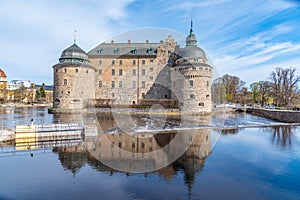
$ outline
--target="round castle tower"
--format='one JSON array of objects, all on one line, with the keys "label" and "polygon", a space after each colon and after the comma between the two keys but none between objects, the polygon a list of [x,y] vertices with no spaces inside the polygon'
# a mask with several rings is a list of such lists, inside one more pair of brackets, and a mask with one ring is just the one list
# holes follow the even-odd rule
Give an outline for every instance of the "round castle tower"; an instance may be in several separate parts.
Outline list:
[{"label": "round castle tower", "polygon": [[180,110],[184,112],[195,113],[207,113],[211,112],[212,107],[211,96],[211,90],[212,68],[211,66],[207,64],[207,59],[205,53],[202,49],[197,46],[197,41],[196,36],[193,32],[192,27],[192,21],[191,23],[190,33],[186,39],[186,46],[175,51],[175,60],[171,69],[171,89],[173,93],[173,98],[178,99],[178,103]]},{"label": "round castle tower", "polygon": [[59,63],[53,66],[54,71],[54,82],[53,105],[53,109],[82,109],[87,107],[91,105],[92,101],[95,97],[95,68],[91,65],[87,54],[79,47],[75,43],[63,51],[59,59]]}]

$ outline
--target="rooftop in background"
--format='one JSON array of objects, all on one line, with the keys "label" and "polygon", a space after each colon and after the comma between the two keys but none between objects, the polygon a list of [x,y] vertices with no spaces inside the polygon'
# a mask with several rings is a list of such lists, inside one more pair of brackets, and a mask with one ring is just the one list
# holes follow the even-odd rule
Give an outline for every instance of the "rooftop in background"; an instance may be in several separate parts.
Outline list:
[{"label": "rooftop in background", "polygon": [[0,77],[7,77],[5,73],[1,68],[0,71]]}]

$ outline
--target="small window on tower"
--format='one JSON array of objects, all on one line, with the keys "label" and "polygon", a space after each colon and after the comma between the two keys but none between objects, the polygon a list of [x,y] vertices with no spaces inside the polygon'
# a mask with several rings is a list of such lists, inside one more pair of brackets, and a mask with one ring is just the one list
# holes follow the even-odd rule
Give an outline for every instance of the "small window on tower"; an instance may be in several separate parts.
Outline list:
[{"label": "small window on tower", "polygon": [[191,87],[193,87],[193,80],[190,80],[189,82]]},{"label": "small window on tower", "polygon": [[78,73],[78,69],[75,69],[75,72]]}]

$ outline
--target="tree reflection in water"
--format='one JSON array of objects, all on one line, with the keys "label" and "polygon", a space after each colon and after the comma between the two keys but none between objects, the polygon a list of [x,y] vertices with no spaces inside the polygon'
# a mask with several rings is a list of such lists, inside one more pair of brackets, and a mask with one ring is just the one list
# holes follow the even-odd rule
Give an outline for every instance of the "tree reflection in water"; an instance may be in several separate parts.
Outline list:
[{"label": "tree reflection in water", "polygon": [[275,145],[285,149],[286,148],[290,148],[292,145],[293,131],[297,128],[293,126],[276,126],[272,127],[262,128],[262,130],[267,132],[272,133],[271,142]]}]

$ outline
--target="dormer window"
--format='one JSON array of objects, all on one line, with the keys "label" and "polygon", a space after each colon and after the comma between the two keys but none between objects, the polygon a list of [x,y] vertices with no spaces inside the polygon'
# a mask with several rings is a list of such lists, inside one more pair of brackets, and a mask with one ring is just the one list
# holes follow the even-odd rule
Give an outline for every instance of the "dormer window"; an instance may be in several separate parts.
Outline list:
[{"label": "dormer window", "polygon": [[146,52],[149,54],[153,52],[151,51],[153,51],[151,47],[149,47]]},{"label": "dormer window", "polygon": [[134,48],[131,50],[131,54],[136,54],[136,48]]},{"label": "dormer window", "polygon": [[116,48],[114,51],[115,54],[118,54],[119,52],[119,48]]},{"label": "dormer window", "polygon": [[98,55],[99,54],[103,53],[102,47],[101,49],[100,47],[97,51]]}]

